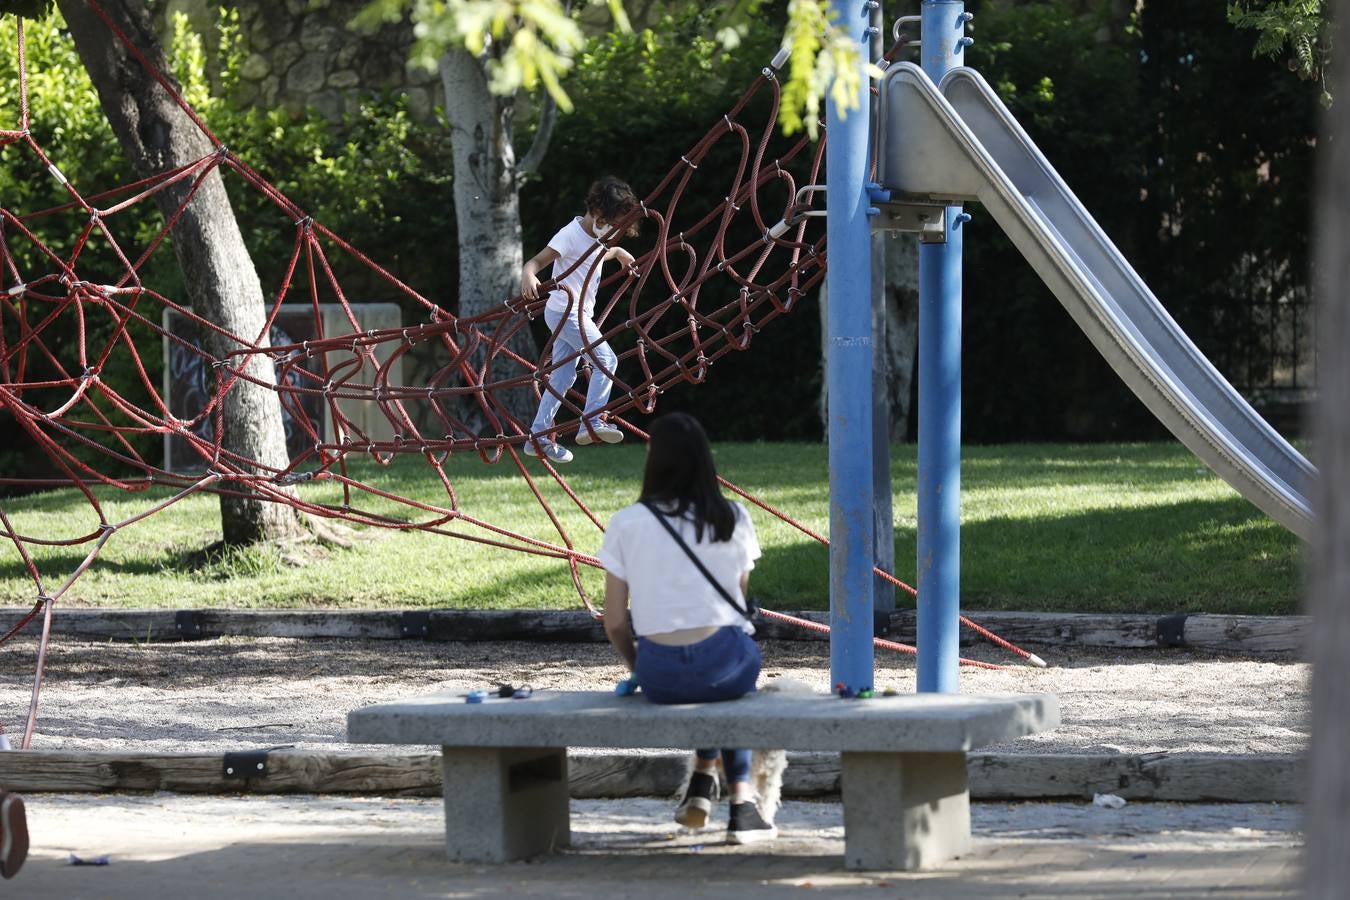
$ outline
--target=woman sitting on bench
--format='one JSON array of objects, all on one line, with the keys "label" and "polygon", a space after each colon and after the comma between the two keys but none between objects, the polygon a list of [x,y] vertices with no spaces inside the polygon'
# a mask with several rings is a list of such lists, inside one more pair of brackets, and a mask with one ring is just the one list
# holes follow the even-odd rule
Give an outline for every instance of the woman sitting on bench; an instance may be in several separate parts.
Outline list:
[{"label": "woman sitting on bench", "polygon": [[[664,704],[734,700],[755,690],[761,662],[746,592],[749,573],[761,554],[754,528],[744,508],[721,494],[707,436],[698,421],[685,413],[672,413],[652,422],[642,489],[638,502],[618,511],[611,518],[598,556],[606,571],[604,624],[607,636],[650,701]],[[761,816],[750,786],[751,751],[725,748],[720,751],[731,797],[727,841],[741,844],[773,839],[778,831]],[[686,793],[674,816],[685,827],[703,828],[718,799],[717,749],[699,749]]]}]

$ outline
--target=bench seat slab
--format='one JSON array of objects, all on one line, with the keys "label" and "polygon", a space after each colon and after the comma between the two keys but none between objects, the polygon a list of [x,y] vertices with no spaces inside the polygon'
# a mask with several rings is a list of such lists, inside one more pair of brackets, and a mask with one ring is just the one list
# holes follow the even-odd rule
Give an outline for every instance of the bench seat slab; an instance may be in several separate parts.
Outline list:
[{"label": "bench seat slab", "polygon": [[442,747],[442,758],[447,854],[454,862],[500,863],[550,853],[570,843],[569,799],[566,748],[482,748]]},{"label": "bench seat slab", "polygon": [[932,868],[966,852],[970,843],[970,807],[965,753],[888,753],[848,752],[841,754],[841,788],[845,825],[845,865],[852,870],[908,870]]}]

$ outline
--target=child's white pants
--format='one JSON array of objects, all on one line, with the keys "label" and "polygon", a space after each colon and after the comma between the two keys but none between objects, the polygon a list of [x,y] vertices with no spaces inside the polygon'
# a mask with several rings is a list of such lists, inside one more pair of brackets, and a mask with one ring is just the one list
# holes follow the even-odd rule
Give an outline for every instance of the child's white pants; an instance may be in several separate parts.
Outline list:
[{"label": "child's white pants", "polygon": [[[594,413],[608,402],[613,380],[606,372],[615,372],[617,358],[607,342],[602,340],[583,352],[583,346],[600,339],[599,329],[589,316],[579,316],[574,312],[567,313],[545,308],[544,319],[551,331],[555,332],[551,359],[555,366],[548,379],[551,390],[542,389],[540,406],[531,427],[532,432],[537,434],[551,429],[561,404],[561,399],[577,380],[577,362],[584,358],[590,361],[592,368],[584,410],[587,419],[595,423]],[[576,357],[570,362],[563,362],[569,357]]]}]

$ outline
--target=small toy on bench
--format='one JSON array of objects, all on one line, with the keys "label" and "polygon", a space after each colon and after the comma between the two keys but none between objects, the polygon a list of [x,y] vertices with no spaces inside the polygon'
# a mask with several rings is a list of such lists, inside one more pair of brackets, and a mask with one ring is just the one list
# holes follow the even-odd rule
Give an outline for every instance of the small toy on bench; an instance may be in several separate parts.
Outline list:
[{"label": "small toy on bench", "polygon": [[490,692],[484,689],[474,689],[464,695],[466,704],[482,704],[491,696],[506,699],[527,699],[533,695],[533,687],[528,684],[517,687],[504,683]]},{"label": "small toy on bench", "polygon": [[846,699],[872,699],[875,695],[874,687],[870,686],[855,689],[844,684],[843,682],[838,682],[835,687],[835,692],[840,697]]}]

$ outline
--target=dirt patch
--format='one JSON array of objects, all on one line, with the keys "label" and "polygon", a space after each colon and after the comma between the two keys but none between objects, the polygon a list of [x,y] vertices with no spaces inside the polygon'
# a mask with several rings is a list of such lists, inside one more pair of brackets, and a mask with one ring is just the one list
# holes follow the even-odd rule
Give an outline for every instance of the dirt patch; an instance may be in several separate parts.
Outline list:
[{"label": "dirt patch", "polygon": [[[456,643],[227,638],[190,643],[128,644],[58,638],[50,648],[34,749],[211,752],[287,745],[302,749],[354,750],[345,741],[345,716],[356,707],[434,692],[527,683],[538,689],[610,689],[625,673],[606,644]],[[1052,667],[1042,670],[1018,665],[1002,671],[963,668],[960,682],[964,694],[1046,692],[1060,696],[1063,726],[995,749],[1011,752],[1062,753],[1160,752],[1297,753],[1305,747],[1308,731],[1308,665],[1294,658],[1243,659],[1179,650],[1099,651],[1039,649]],[[0,720],[11,734],[21,733],[28,706],[36,641],[19,638],[0,648]],[[791,677],[822,691],[829,688],[828,648],[825,643],[765,642],[762,681]],[[913,657],[878,651],[876,686],[912,693],[915,683]],[[1008,664],[1008,655],[984,647],[970,649],[967,655]]]}]

